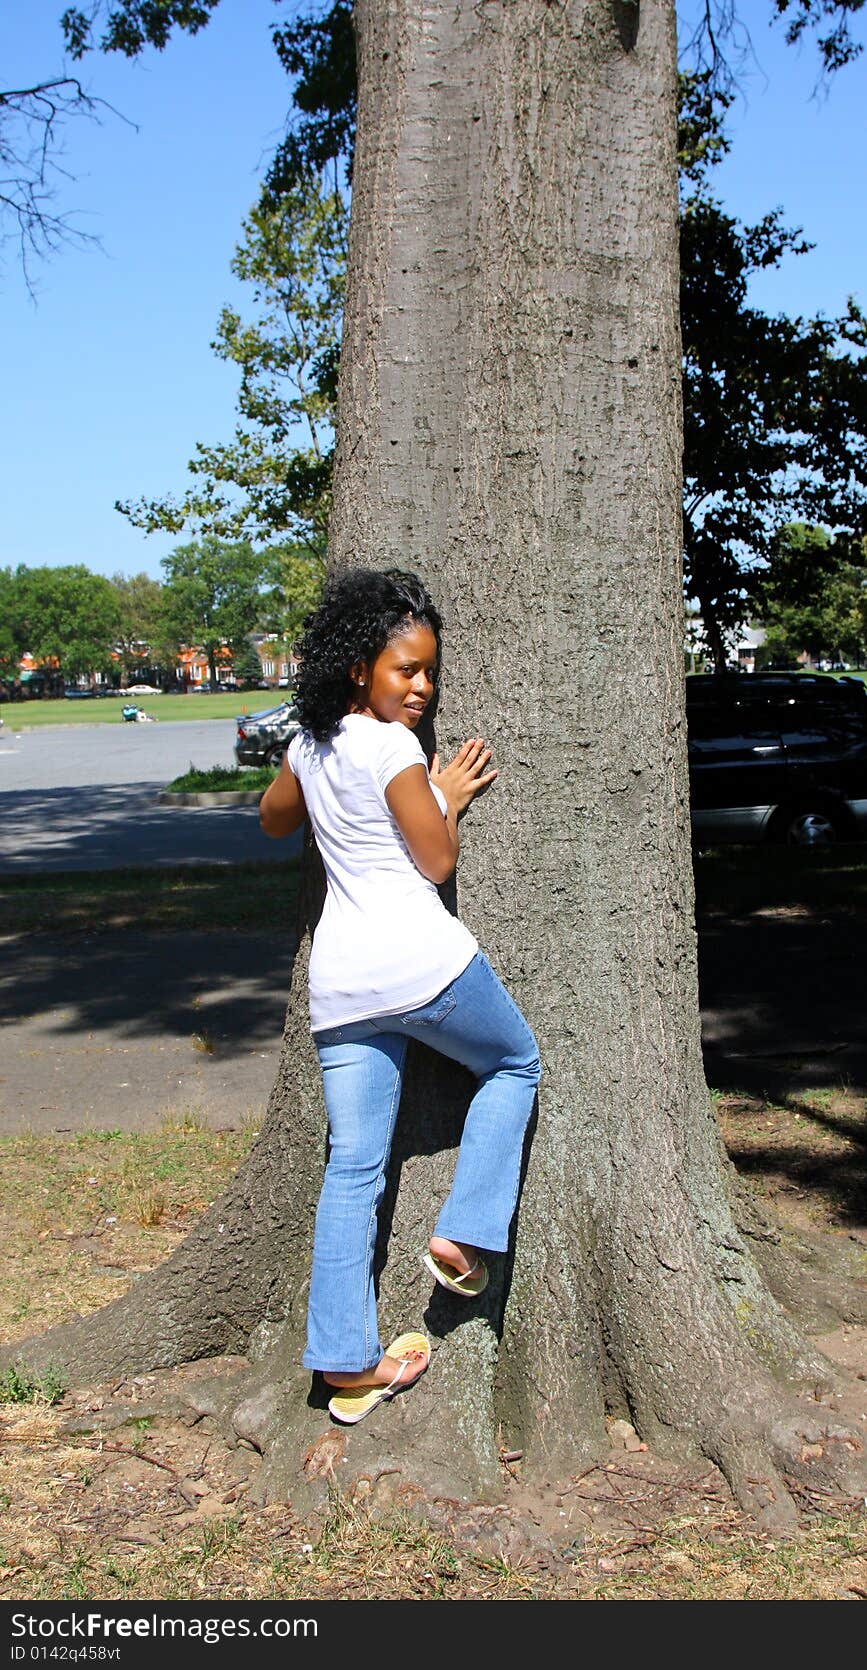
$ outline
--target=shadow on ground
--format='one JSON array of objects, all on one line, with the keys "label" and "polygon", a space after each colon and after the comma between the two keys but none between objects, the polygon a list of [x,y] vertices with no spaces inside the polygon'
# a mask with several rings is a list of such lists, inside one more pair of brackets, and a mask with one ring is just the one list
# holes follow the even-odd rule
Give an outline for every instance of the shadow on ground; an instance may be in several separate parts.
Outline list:
[{"label": "shadow on ground", "polygon": [[[272,1037],[277,1014],[282,1019],[293,956],[293,935],[275,900],[274,932],[142,932],[127,930],[53,937],[43,933],[6,940],[0,983],[3,1020],[15,1023],[41,1016],[57,1033],[120,1031],[131,1037],[189,1030],[205,1007],[215,1040],[227,1048]],[[867,1039],[863,1023],[863,923],[841,913],[834,922],[800,916],[793,920],[720,919],[699,923],[699,970],[706,1072],[711,1086],[725,1091],[742,1089],[781,1097],[796,1094],[803,1088],[848,1083],[855,1089],[867,1089]]]},{"label": "shadow on ground", "polygon": [[215,1050],[273,1044],[275,1028],[281,1033],[294,952],[293,934],[275,931],[274,935],[209,932],[176,934],[127,932],[96,935],[66,935],[56,941],[43,934],[5,946],[1,983],[3,1024],[40,1020],[44,1028],[59,1036],[109,1031],[129,1038],[206,1032]]},{"label": "shadow on ground", "polygon": [[[91,934],[24,934],[6,939],[0,974],[0,1124],[8,1130],[29,1119],[42,1128],[79,1128],[83,1122],[135,1124],[180,1102],[193,1103],[211,1121],[233,1120],[238,1110],[265,1103],[276,1069],[293,959],[292,911],[282,914],[277,893],[272,931],[149,932],[118,928]],[[709,1084],[719,1091],[763,1096],[780,1104],[826,1087],[867,1090],[867,1043],[863,1023],[864,912],[839,908],[816,910],[796,906],[751,909],[734,916],[709,911],[698,918],[699,970],[705,1064]],[[184,812],[154,806],[152,787],[27,793],[28,827],[43,826],[47,854],[34,861],[40,872],[233,857],[285,859],[287,843],[267,843],[259,833],[255,807]],[[16,795],[6,795],[3,833],[7,849],[14,833]],[[806,1160],[790,1157],[793,1178]],[[74,863],[62,844],[70,841]]]},{"label": "shadow on ground", "polygon": [[820,1089],[767,1102],[743,1092],[718,1096],[717,1109],[728,1152],[742,1176],[751,1177],[769,1199],[783,1197],[792,1214],[802,1213],[802,1225],[814,1230],[830,1227],[849,1229],[852,1240],[867,1243],[867,1132],[864,1097],[839,1089]]},{"label": "shadow on ground", "polygon": [[149,1127],[165,1116],[192,1112],[214,1125],[232,1124],[263,1111],[275,1078],[294,954],[294,933],[275,924],[274,934],[195,932],[180,934],[125,932],[51,937],[43,934],[6,942],[0,984],[2,1063],[0,1067],[0,1130],[8,1132],[29,1124],[36,1131]]},{"label": "shadow on ground", "polygon": [[300,849],[300,837],[277,843],[261,834],[256,805],[209,808],[180,808],[158,804],[153,782],[95,787],[8,791],[3,796],[3,818],[0,833],[0,873],[10,876],[75,871],[93,871],[134,866],[159,866],[183,863],[235,863],[248,860],[278,862]]},{"label": "shadow on ground", "polygon": [[845,1085],[862,1093],[867,1086],[867,1036],[864,1025],[864,914],[840,910],[818,913],[800,909],[778,909],[737,917],[698,918],[699,975],[706,1074],[711,1087],[729,1091],[744,1090],[778,1099],[797,1096],[803,1089]]}]

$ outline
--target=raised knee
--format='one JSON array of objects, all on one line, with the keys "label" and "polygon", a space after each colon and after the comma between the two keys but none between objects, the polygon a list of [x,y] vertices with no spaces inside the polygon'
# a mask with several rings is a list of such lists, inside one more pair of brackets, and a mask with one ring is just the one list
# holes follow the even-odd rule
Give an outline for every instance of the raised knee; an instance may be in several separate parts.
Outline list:
[{"label": "raised knee", "polygon": [[541,1076],[541,1061],[537,1042],[533,1033],[528,1033],[526,1050],[523,1057],[521,1070],[524,1077],[530,1082],[537,1086]]},{"label": "raised knee", "polygon": [[541,1066],[538,1052],[528,1050],[525,1054],[513,1056],[505,1061],[497,1071],[505,1074],[513,1079],[518,1079],[535,1087],[539,1082],[541,1075]]}]

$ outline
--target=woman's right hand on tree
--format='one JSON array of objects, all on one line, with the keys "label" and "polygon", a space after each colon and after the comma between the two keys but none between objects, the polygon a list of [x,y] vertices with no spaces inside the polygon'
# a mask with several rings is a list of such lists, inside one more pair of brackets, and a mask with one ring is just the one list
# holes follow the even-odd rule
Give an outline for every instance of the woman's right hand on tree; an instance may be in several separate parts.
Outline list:
[{"label": "woman's right hand on tree", "polygon": [[495,780],[498,774],[497,769],[485,770],[492,757],[492,750],[486,746],[483,739],[473,738],[464,743],[450,763],[444,767],[440,766],[438,753],[433,756],[430,771],[431,782],[443,792],[450,808],[457,817],[464,812],[477,793]]}]

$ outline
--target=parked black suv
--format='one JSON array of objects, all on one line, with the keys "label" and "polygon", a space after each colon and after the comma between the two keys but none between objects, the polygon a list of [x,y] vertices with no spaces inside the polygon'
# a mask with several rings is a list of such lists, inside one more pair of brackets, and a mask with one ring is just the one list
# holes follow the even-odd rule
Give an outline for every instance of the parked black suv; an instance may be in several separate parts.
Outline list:
[{"label": "parked black suv", "polygon": [[686,680],[691,808],[693,839],[699,845],[770,840],[805,846],[867,836],[867,688],[861,679],[780,673],[693,675]]}]

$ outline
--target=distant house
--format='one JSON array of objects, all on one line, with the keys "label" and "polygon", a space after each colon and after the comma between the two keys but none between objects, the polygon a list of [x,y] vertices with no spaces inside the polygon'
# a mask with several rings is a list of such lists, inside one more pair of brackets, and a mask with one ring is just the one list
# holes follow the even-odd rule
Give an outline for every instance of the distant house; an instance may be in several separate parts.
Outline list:
[{"label": "distant house", "polygon": [[[115,670],[111,673],[97,673],[88,678],[83,675],[76,680],[80,687],[115,685],[121,686],[147,678],[150,682],[163,683],[168,675],[183,689],[195,689],[210,681],[209,661],[205,648],[199,644],[180,646],[174,665],[156,666],[151,660],[151,646],[142,640],[123,649],[118,646],[110,653]],[[300,664],[286,643],[265,634],[252,634],[249,640],[259,659],[263,679],[276,688],[293,688]],[[29,684],[42,695],[44,686],[51,687],[53,681],[62,692],[63,680],[57,663],[38,663],[32,655],[26,653],[21,659],[17,683],[25,687]],[[224,642],[216,651],[215,660],[218,681],[232,686],[236,684],[233,652]]]},{"label": "distant house", "polygon": [[[177,681],[186,688],[194,687],[210,681],[210,670],[207,654],[201,645],[180,647],[175,673]],[[234,685],[233,657],[228,645],[222,644],[215,654],[215,664],[218,680]]]},{"label": "distant house", "polygon": [[262,634],[252,634],[250,640],[260,659],[263,680],[277,687],[285,688],[293,686],[299,669],[299,663],[287,642]]},{"label": "distant house", "polygon": [[[765,629],[760,626],[745,625],[726,635],[726,646],[729,666],[737,664],[738,670],[753,672],[756,667],[756,651],[765,643]],[[692,672],[700,671],[712,658],[705,638],[703,621],[700,615],[687,612],[685,619],[685,631],[684,646],[688,669]]]},{"label": "distant house", "polygon": [[56,695],[62,694],[64,683],[63,677],[58,660],[52,656],[41,662],[27,651],[20,658],[17,674],[11,674],[8,680],[9,687],[16,697],[23,695],[31,696]]}]

